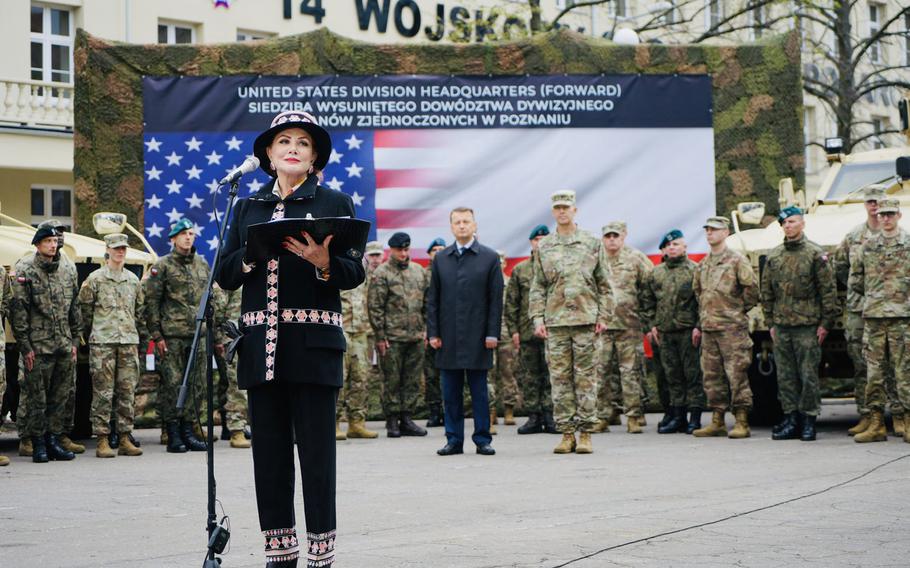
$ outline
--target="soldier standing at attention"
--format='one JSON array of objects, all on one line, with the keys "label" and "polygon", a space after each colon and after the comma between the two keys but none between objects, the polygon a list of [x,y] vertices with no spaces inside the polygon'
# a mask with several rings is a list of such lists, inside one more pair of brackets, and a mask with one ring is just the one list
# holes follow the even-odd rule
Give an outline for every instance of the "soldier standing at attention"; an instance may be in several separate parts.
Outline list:
[{"label": "soldier standing at attention", "polygon": [[[576,213],[575,192],[564,189],[551,195],[552,211],[557,223],[556,232],[541,239],[533,266],[533,278],[529,296],[529,314],[535,328],[535,336],[546,340],[556,426],[564,436],[553,453],[593,453],[591,434],[597,423],[597,335],[604,331],[611,316],[612,298],[606,260],[601,243],[595,236],[578,228],[574,221]],[[582,432],[576,444],[575,430]]]},{"label": "soldier standing at attention", "polygon": [[[436,350],[428,343],[426,344],[424,364],[425,390],[425,399],[428,409],[428,415],[427,427],[437,427],[444,426],[444,415],[442,402],[441,383],[440,373],[435,364]],[[430,244],[427,249],[430,260],[426,268],[428,272],[428,282],[432,273],[433,261],[437,253],[446,247],[446,241],[440,237],[436,237]]]},{"label": "soldier standing at attention", "polygon": [[870,413],[870,423],[866,430],[854,436],[854,440],[859,443],[885,441],[887,436],[883,415],[886,400],[885,383],[887,374],[892,372],[905,419],[903,441],[910,444],[910,430],[906,418],[910,415],[910,333],[910,234],[899,227],[900,203],[897,199],[882,199],[878,204],[878,215],[881,225],[881,232],[867,241],[860,250],[859,258],[851,263],[851,281],[855,292],[863,297],[863,314],[865,324],[863,353],[867,361],[868,375],[865,397]]},{"label": "soldier standing at attention", "polygon": [[549,229],[543,224],[534,227],[529,236],[531,251],[531,257],[516,264],[506,289],[505,313],[505,324],[516,352],[518,380],[523,396],[523,407],[528,413],[528,421],[517,429],[519,434],[531,434],[545,432],[558,433],[553,417],[553,403],[544,340],[534,334],[534,327],[529,315],[529,297],[533,274],[533,269],[538,251],[539,242],[549,234]]},{"label": "soldier standing at attention", "polygon": [[[505,310],[503,310],[501,333],[494,356],[494,360],[488,381],[488,389],[490,416],[490,434],[496,434],[497,414],[497,406],[501,402],[504,407],[504,425],[515,425],[514,414],[514,409],[518,404],[518,387],[513,370],[514,365],[515,351],[509,336],[505,319]],[[511,279],[505,274],[506,258],[504,251],[497,250],[505,288]]]},{"label": "soldier standing at attention", "polygon": [[[107,252],[106,265],[92,272],[83,283],[79,293],[79,297],[84,329],[88,335],[90,350],[89,362],[93,386],[92,409],[92,429],[97,438],[96,457],[113,459],[116,455],[139,456],[143,451],[134,445],[129,436],[133,429],[134,402],[134,390],[139,378],[138,344],[139,336],[136,326],[143,312],[142,288],[138,277],[124,268],[128,242],[127,235],[117,233],[104,236]],[[112,401],[116,395],[117,405],[115,415],[119,444],[117,453],[110,445],[109,440],[112,413]]]},{"label": "soldier standing at attention", "polygon": [[[757,279],[747,259],[726,246],[725,240],[729,234],[729,218],[709,217],[704,226],[710,252],[698,265],[693,278],[693,286],[699,308],[699,326],[692,330],[693,343],[701,346],[701,368],[708,405],[713,411],[711,424],[692,432],[696,437],[725,436],[735,439],[749,437],[748,413],[752,406],[752,394],[749,383],[748,372],[752,355],[752,341],[749,334],[747,312],[758,304],[759,293]],[[737,423],[728,435],[724,418],[731,404]]]},{"label": "soldier standing at attention", "polygon": [[379,266],[372,274],[368,294],[369,319],[374,335],[384,379],[383,403],[388,437],[413,436],[425,436],[428,432],[412,421],[411,416],[417,406],[426,339],[425,300],[428,281],[427,271],[409,259],[410,237],[406,233],[397,232],[389,239],[390,255],[389,261]]},{"label": "soldier standing at attention", "polygon": [[66,416],[65,406],[74,386],[74,367],[81,330],[81,319],[77,302],[78,284],[74,273],[61,269],[58,251],[58,239],[51,227],[37,229],[32,241],[36,248],[34,260],[27,266],[17,268],[13,308],[11,321],[25,369],[24,388],[28,394],[28,433],[32,440],[34,462],[43,463],[49,460],[72,460],[75,456],[73,452],[62,447],[58,438],[64,432]]},{"label": "soldier standing at attention", "polygon": [[612,384],[607,375],[615,366],[619,367],[623,406],[627,417],[627,432],[632,433],[641,433],[643,414],[642,402],[643,382],[643,326],[640,316],[640,294],[654,264],[642,253],[625,245],[626,228],[625,223],[613,221],[602,228],[603,243],[609,270],[614,304],[611,318],[607,323],[607,329],[601,338],[602,370],[598,392],[598,423],[594,432],[607,432],[613,408]]},{"label": "soldier standing at attention", "polygon": [[818,368],[821,361],[821,346],[840,312],[832,267],[824,250],[804,236],[805,222],[800,208],[791,205],[781,211],[778,218],[785,236],[784,242],[776,247],[768,254],[761,280],[761,298],[765,320],[768,324],[774,345],[774,356],[777,367],[778,394],[785,416],[782,422],[773,429],[772,438],[776,440],[794,439],[798,437],[803,441],[812,441],[816,439],[815,421],[820,411]]},{"label": "soldier standing at attention", "polygon": [[236,290],[223,290],[216,282],[213,286],[214,296],[214,319],[216,327],[214,353],[218,376],[216,399],[219,405],[222,429],[221,440],[229,440],[232,448],[245,449],[251,447],[247,415],[248,402],[245,392],[239,389],[237,374],[237,361],[227,361],[226,349],[229,339],[221,328],[221,324],[229,321],[238,322],[241,317],[242,286]]},{"label": "soldier standing at attention", "polygon": [[[0,398],[1,400],[6,390],[5,342],[5,324],[9,317],[12,292],[10,284],[10,280],[4,267],[0,265],[0,345],[4,346],[4,349],[0,349]],[[10,461],[8,457],[0,455],[0,466],[5,466],[9,465]],[[0,425],[2,425],[2,416],[0,416]]]},{"label": "soldier standing at attention", "polygon": [[174,251],[160,259],[151,269],[146,292],[148,332],[155,343],[160,363],[160,380],[158,396],[159,413],[165,425],[168,437],[167,452],[182,453],[188,450],[205,452],[206,444],[193,433],[192,421],[203,409],[199,406],[205,386],[204,381],[206,358],[204,345],[200,345],[188,387],[190,394],[183,410],[177,411],[176,404],[180,388],[188,361],[195,328],[195,315],[208,278],[209,268],[205,260],[196,253],[194,224],[185,218],[172,226],[168,235]]},{"label": "soldier standing at attention", "polygon": [[[692,432],[701,427],[701,413],[706,403],[699,365],[699,352],[693,340],[692,330],[698,325],[698,302],[693,291],[693,278],[697,265],[687,257],[686,243],[682,232],[674,229],[665,235],[659,247],[664,253],[664,262],[654,268],[649,276],[643,289],[643,319],[650,330],[650,338],[659,345],[660,361],[670,393],[670,420],[658,428],[658,433]],[[690,420],[686,422],[686,410],[690,411]]]}]

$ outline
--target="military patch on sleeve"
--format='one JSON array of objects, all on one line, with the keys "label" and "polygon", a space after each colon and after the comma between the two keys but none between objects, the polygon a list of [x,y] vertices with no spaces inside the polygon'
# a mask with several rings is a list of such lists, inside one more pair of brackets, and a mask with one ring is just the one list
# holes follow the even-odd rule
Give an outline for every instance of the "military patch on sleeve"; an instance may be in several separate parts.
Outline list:
[{"label": "military patch on sleeve", "polygon": [[150,275],[153,277],[158,275],[158,270],[156,267],[152,267],[150,270]]},{"label": "military patch on sleeve", "polygon": [[829,262],[828,261],[828,254],[826,253],[822,253],[821,257],[820,257],[823,263]]},{"label": "military patch on sleeve", "polygon": [[354,248],[352,248],[348,250],[348,255],[352,258],[357,259],[361,258],[362,255],[360,251]]},{"label": "military patch on sleeve", "polygon": [[20,275],[16,277],[16,281],[20,284],[25,284],[28,282],[28,278]]}]

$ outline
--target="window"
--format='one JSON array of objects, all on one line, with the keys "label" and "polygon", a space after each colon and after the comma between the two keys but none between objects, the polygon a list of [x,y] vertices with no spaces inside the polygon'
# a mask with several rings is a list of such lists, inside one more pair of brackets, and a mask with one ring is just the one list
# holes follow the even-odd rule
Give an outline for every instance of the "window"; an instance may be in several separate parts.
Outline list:
[{"label": "window", "polygon": [[[875,3],[869,3],[869,36],[870,38],[879,32],[881,28],[881,20],[883,16],[883,6]],[[868,50],[871,63],[882,63],[882,51],[880,41],[875,41]]]},{"label": "window", "polygon": [[188,44],[195,43],[195,27],[189,24],[168,23],[159,21],[158,28],[158,44]]},{"label": "window", "polygon": [[73,57],[72,59],[74,28],[72,12],[68,10],[36,4],[32,4],[30,18],[30,57],[31,79],[37,81],[72,83]]},{"label": "window", "polygon": [[749,18],[750,22],[752,39],[756,40],[761,38],[769,20],[768,13],[768,4],[751,8],[749,12]]},{"label": "window", "polygon": [[871,138],[871,144],[874,149],[880,149],[886,147],[881,137],[881,133],[888,130],[887,119],[879,117],[875,117],[871,119],[873,133],[877,134]]},{"label": "window", "polygon": [[614,17],[623,18],[627,16],[626,0],[613,0],[608,3],[608,15]]},{"label": "window", "polygon": [[269,38],[274,36],[274,34],[263,32],[259,32],[246,30],[242,30],[238,29],[237,32],[236,39],[238,42],[256,40],[260,40]]},{"label": "window", "polygon": [[674,0],[670,0],[663,3],[662,2],[663,10],[661,14],[660,21],[663,25],[671,25],[677,22],[679,19],[678,9],[676,5],[678,3]]},{"label": "window", "polygon": [[718,27],[724,19],[724,15],[723,4],[721,0],[706,0],[706,29],[713,29]]},{"label": "window", "polygon": [[55,219],[61,222],[67,231],[71,230],[73,222],[73,195],[72,188],[66,187],[55,187],[33,186],[31,190],[31,222],[34,226],[48,219]]}]

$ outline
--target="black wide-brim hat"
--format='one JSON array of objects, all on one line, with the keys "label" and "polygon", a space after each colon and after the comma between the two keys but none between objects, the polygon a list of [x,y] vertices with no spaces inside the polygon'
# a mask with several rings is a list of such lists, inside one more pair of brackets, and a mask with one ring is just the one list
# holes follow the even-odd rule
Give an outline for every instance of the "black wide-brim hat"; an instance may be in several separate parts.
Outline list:
[{"label": "black wide-brim hat", "polygon": [[260,160],[260,169],[273,178],[278,174],[270,168],[270,162],[266,149],[272,142],[278,133],[289,128],[301,128],[310,134],[314,140],[317,157],[313,167],[317,170],[323,170],[328,163],[332,150],[331,138],[328,132],[319,125],[311,114],[300,111],[286,111],[274,116],[270,128],[258,135],[254,143],[254,155]]}]

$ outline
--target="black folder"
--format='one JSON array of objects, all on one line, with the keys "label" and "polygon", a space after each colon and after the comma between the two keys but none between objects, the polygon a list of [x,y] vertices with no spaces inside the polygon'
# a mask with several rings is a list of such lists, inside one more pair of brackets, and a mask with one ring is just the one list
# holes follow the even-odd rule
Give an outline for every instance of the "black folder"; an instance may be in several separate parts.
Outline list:
[{"label": "black folder", "polygon": [[263,261],[291,253],[281,246],[286,237],[290,236],[302,242],[307,242],[301,232],[306,231],[314,239],[317,244],[321,244],[328,235],[334,235],[329,247],[330,254],[334,256],[363,257],[371,225],[370,221],[345,217],[334,217],[312,218],[289,218],[250,225],[248,228],[246,258],[248,262]]}]

